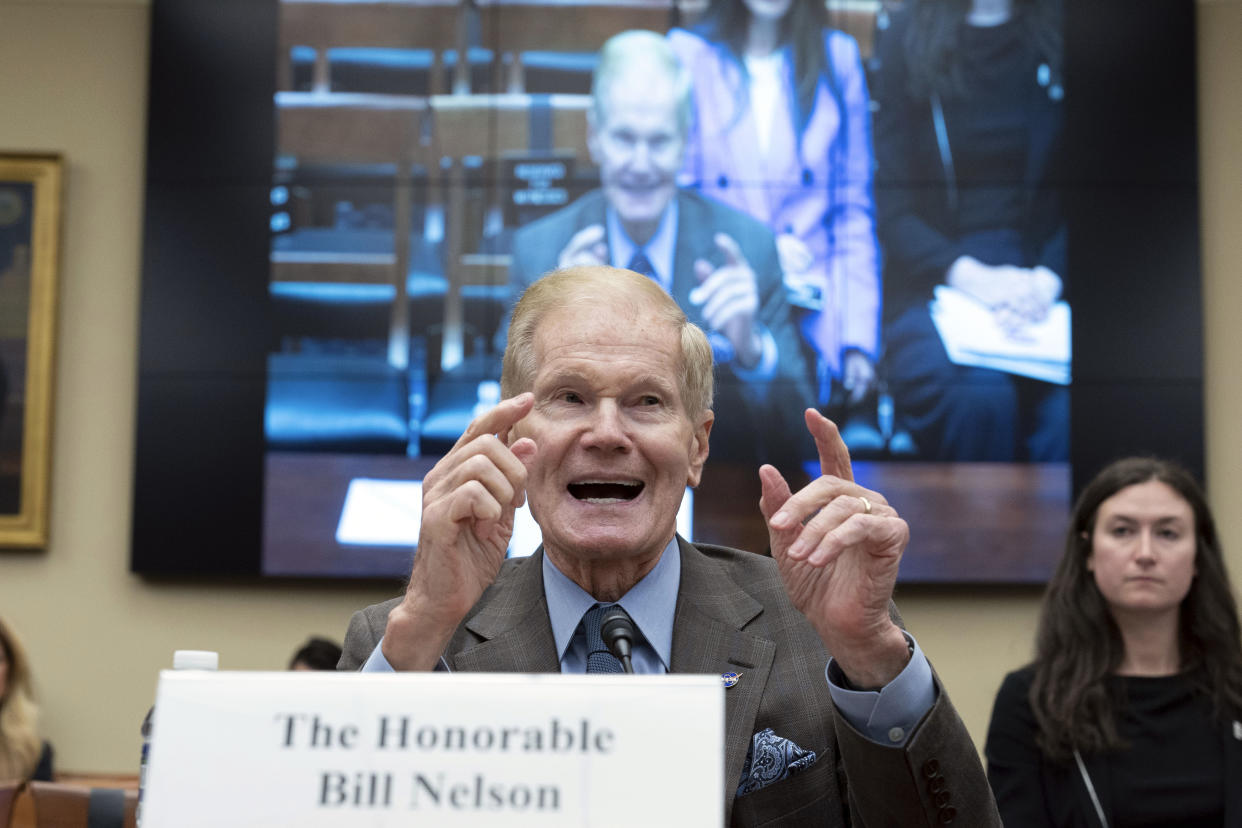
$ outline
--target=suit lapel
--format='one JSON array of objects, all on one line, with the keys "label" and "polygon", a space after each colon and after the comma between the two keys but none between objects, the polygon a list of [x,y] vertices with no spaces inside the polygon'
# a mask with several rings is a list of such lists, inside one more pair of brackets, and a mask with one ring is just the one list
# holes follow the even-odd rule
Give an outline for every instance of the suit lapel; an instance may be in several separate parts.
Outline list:
[{"label": "suit lapel", "polygon": [[701,257],[711,259],[712,247],[710,243],[714,224],[712,215],[705,209],[703,201],[691,197],[679,189],[677,194],[678,206],[678,218],[674,243],[674,257],[671,295],[693,323],[705,327],[698,305],[690,301],[689,293],[697,284],[694,266],[696,259]]},{"label": "suit lapel", "polygon": [[601,189],[595,189],[586,194],[577,203],[580,212],[577,219],[574,223],[574,233],[592,224],[606,225],[606,210],[607,202]]},{"label": "suit lapel", "polygon": [[729,795],[738,784],[762,696],[774,660],[775,642],[746,632],[742,629],[763,611],[762,605],[743,590],[715,564],[690,544],[679,537],[682,563],[681,579],[674,622],[671,671],[677,673],[702,673],[718,675],[728,672],[740,673],[738,684],[726,689],[725,758],[725,787]]},{"label": "suit lapel", "polygon": [[[577,233],[589,226],[598,224],[607,230],[607,204],[602,189],[596,189],[587,193],[564,209],[572,212],[572,218],[564,224],[565,233],[563,242],[557,250],[552,252],[553,268],[560,252]],[[611,263],[612,249],[610,236],[605,231],[605,242],[608,248],[608,255],[605,263]]]},{"label": "suit lapel", "polygon": [[465,629],[482,641],[446,656],[452,670],[477,672],[518,672],[539,673],[560,672],[560,667],[543,590],[542,569],[542,549],[528,557],[508,564],[496,581],[479,601],[480,609],[464,623]]}]

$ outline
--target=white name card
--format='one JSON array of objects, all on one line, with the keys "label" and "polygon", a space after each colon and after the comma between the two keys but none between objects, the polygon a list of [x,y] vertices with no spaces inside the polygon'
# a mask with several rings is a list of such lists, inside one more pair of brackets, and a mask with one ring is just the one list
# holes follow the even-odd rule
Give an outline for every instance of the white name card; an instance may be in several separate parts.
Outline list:
[{"label": "white name card", "polygon": [[203,673],[165,671],[160,675],[143,807],[143,828],[319,826],[632,826],[639,825],[718,826],[723,822],[723,755],[724,695],[720,678],[709,676],[590,676],[509,674]]}]

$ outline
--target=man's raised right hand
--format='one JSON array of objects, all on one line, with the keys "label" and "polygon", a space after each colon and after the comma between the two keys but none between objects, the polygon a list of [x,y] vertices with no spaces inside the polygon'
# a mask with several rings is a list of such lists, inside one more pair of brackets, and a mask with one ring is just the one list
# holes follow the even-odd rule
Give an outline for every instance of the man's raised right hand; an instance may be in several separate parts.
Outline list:
[{"label": "man's raised right hand", "polygon": [[396,670],[431,670],[457,626],[496,577],[503,562],[513,530],[514,511],[525,502],[526,467],[538,450],[533,440],[524,437],[507,446],[509,430],[531,411],[534,395],[525,392],[505,401],[473,420],[452,448],[424,478],[419,541],[405,598],[389,615],[382,647],[383,655]]}]

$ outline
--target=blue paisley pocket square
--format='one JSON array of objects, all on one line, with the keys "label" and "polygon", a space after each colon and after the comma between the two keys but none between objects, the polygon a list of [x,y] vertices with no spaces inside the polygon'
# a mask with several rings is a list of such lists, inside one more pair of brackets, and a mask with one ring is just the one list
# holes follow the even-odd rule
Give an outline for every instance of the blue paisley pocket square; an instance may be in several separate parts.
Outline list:
[{"label": "blue paisley pocket square", "polygon": [[804,749],[787,739],[776,735],[769,727],[754,734],[744,764],[736,796],[740,797],[754,792],[803,770],[813,764],[817,758],[815,752]]}]

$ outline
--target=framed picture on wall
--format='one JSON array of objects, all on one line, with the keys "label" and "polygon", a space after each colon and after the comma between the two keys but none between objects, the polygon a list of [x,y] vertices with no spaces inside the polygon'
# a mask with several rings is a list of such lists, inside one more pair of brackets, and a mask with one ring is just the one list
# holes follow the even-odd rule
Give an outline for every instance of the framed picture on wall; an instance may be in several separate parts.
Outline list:
[{"label": "framed picture on wall", "polygon": [[63,167],[62,159],[55,155],[0,153],[0,548],[38,548],[47,542],[55,323]]}]

